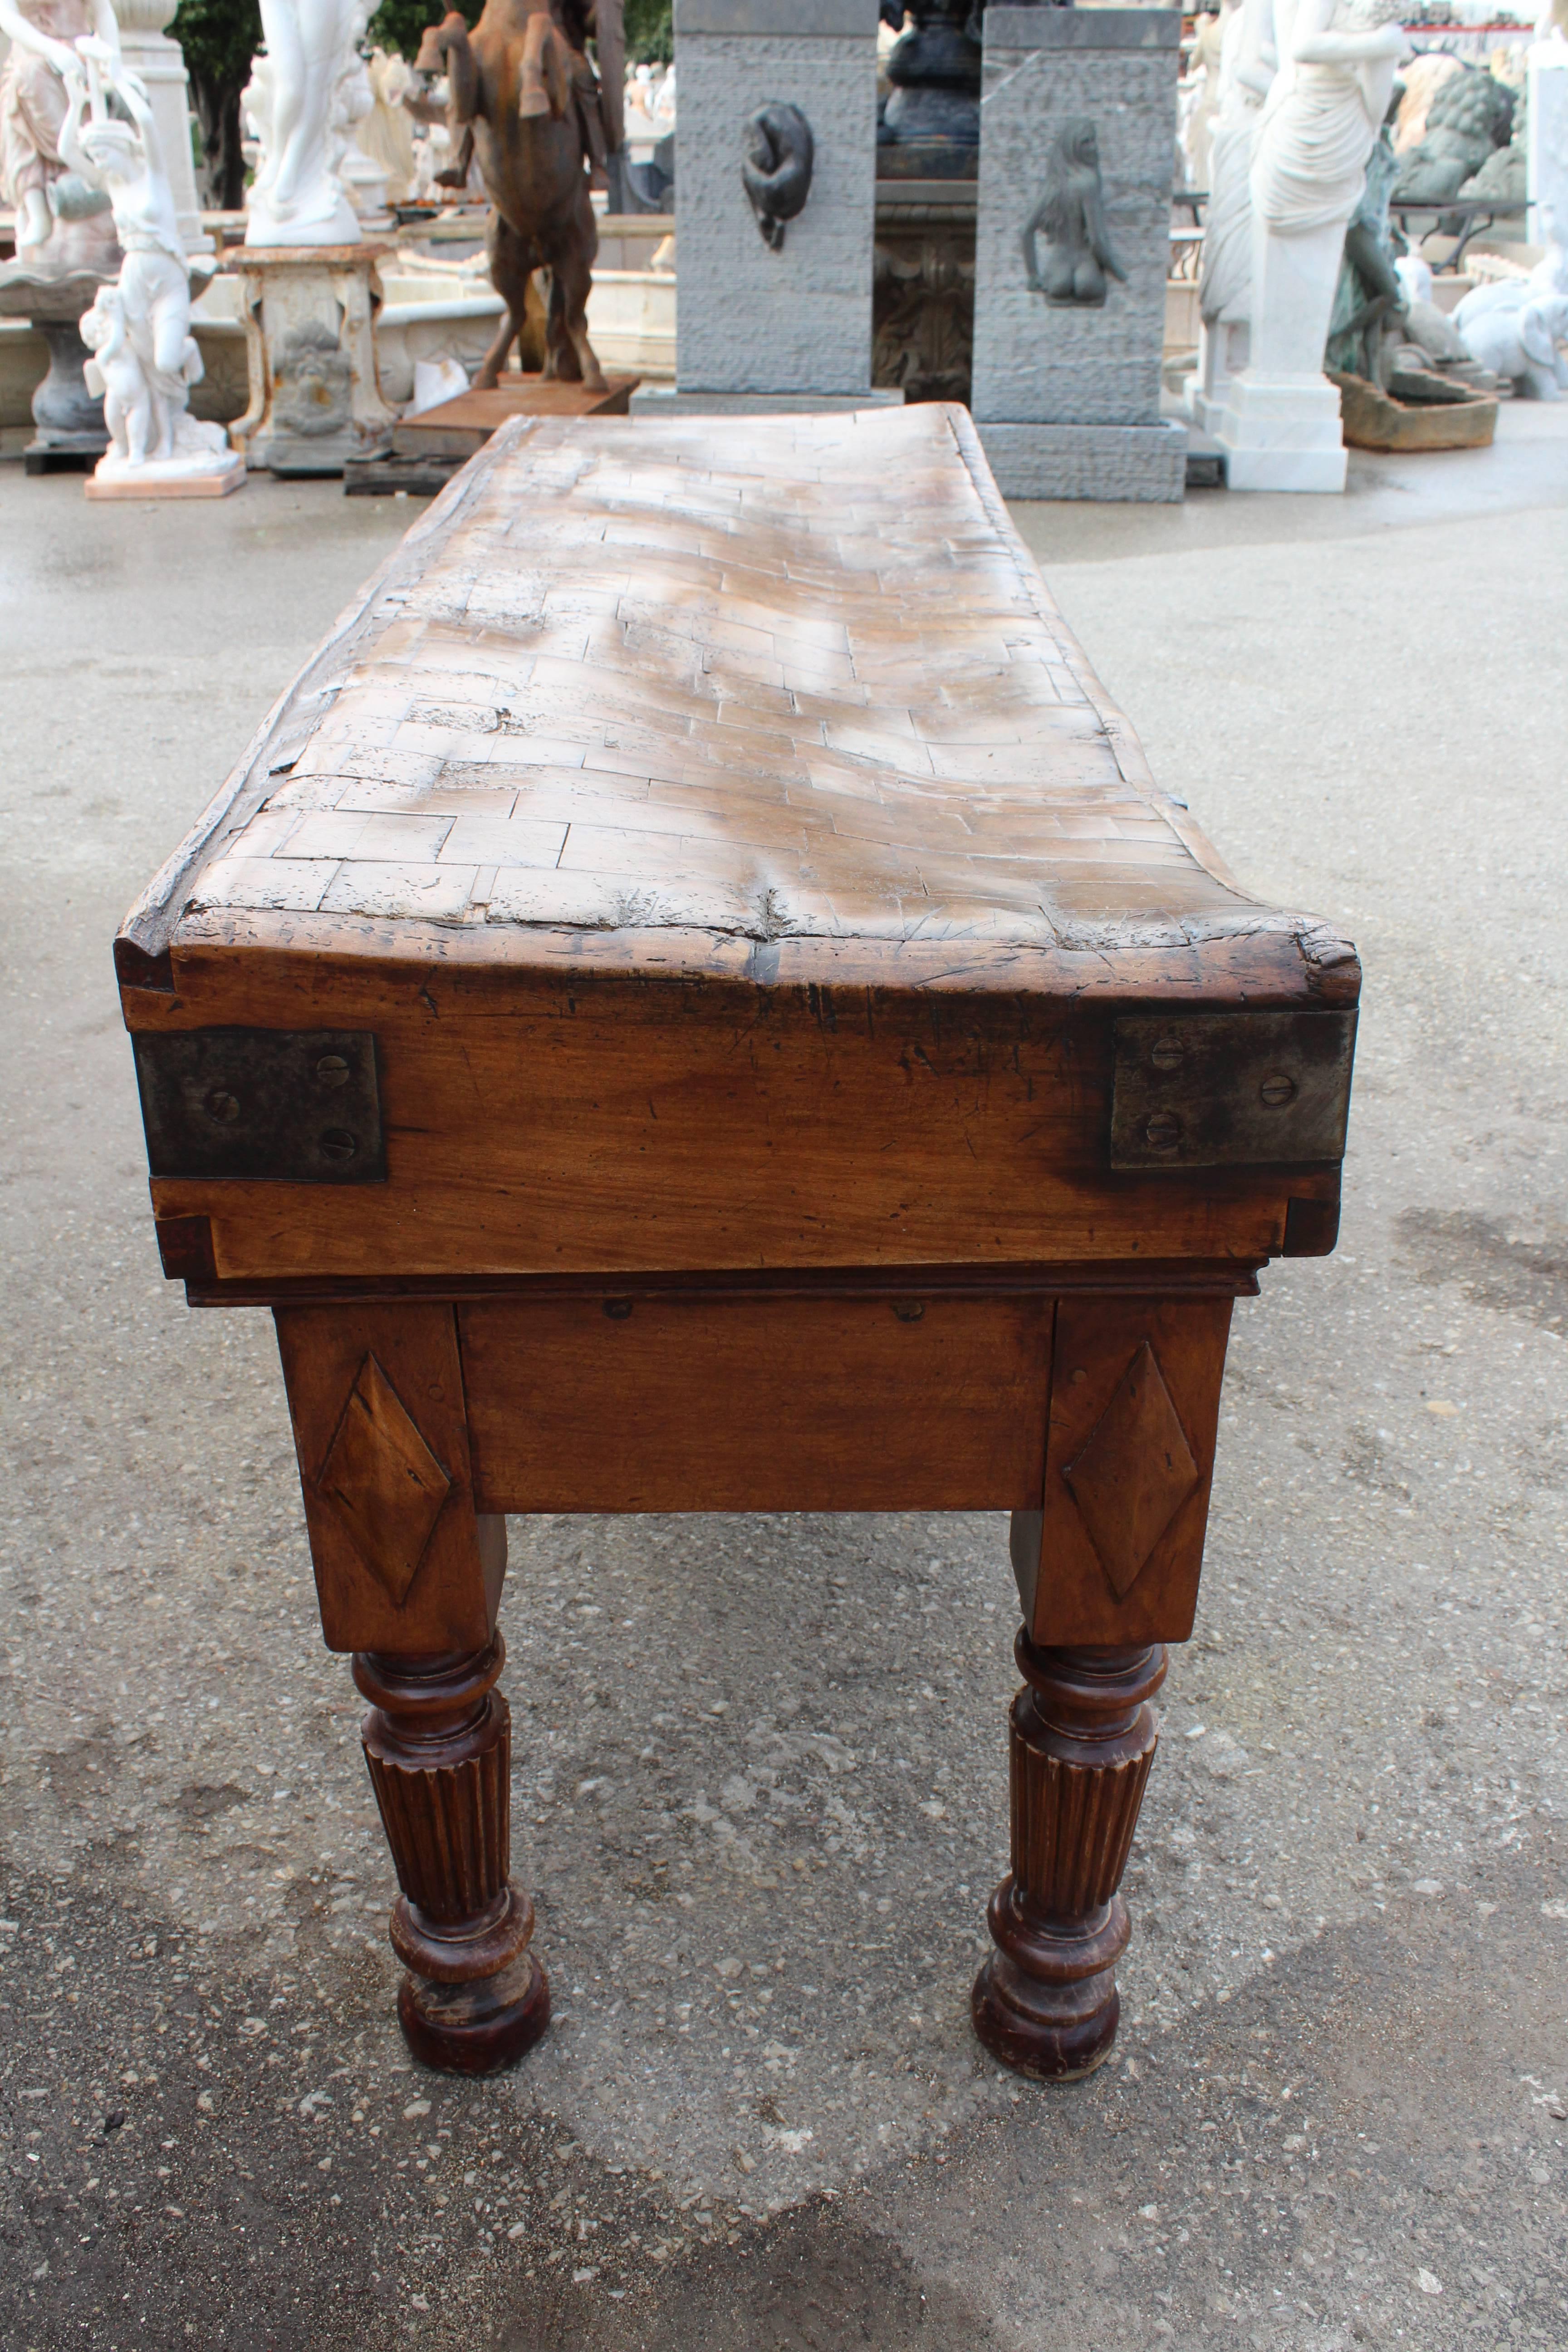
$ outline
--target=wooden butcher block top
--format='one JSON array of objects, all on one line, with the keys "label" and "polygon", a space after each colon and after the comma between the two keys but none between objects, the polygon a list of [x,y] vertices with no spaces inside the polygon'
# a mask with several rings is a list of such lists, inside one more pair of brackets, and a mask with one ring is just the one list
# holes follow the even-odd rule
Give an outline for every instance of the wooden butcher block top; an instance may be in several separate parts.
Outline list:
[{"label": "wooden butcher block top", "polygon": [[1038,1266],[1066,1261],[1232,1259],[1331,1246],[1360,976],[1353,950],[1327,929],[1249,899],[1181,809],[1155,788],[1129,726],[1108,704],[1009,523],[964,411],[929,405],[837,415],[510,424],[410,532],[266,722],[231,780],[126,919],[115,953],[137,1061],[165,1264],[194,1279],[243,1285],[726,1269]]}]

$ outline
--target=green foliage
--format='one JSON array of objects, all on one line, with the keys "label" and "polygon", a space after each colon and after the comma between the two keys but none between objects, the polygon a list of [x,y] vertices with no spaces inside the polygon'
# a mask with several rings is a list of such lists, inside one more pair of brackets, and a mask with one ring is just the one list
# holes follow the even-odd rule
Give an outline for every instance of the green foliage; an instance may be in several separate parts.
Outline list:
[{"label": "green foliage", "polygon": [[230,85],[241,89],[248,78],[251,58],[263,44],[258,0],[183,0],[167,31],[181,45],[188,70],[216,87]]},{"label": "green foliage", "polygon": [[425,28],[454,9],[464,16],[471,26],[478,23],[484,0],[384,0],[368,24],[367,45],[400,53],[410,61],[416,58]]},{"label": "green foliage", "polygon": [[240,133],[240,95],[248,80],[252,58],[263,43],[258,0],[183,0],[168,29],[183,48],[202,146],[198,167],[201,200],[208,206],[233,211],[242,205],[245,176]]},{"label": "green foliage", "polygon": [[672,0],[626,0],[625,16],[626,53],[629,63],[668,63],[673,57]]}]

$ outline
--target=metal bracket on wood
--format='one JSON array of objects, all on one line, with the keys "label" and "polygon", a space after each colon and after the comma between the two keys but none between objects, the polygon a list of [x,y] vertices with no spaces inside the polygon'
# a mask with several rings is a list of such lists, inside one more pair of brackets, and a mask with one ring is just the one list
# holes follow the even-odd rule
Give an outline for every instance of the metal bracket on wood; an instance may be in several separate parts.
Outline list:
[{"label": "metal bracket on wood", "polygon": [[1113,1170],[1194,1169],[1230,1165],[1339,1161],[1344,1155],[1356,1022],[1354,1013],[1249,1013],[1127,1017],[1115,1022],[1110,1159]]},{"label": "metal bracket on wood", "polygon": [[155,1178],[362,1184],[385,1181],[386,1168],[374,1034],[331,1031],[302,1033],[237,1028],[213,1028],[179,1032],[139,1032],[133,1043],[151,1172]]}]

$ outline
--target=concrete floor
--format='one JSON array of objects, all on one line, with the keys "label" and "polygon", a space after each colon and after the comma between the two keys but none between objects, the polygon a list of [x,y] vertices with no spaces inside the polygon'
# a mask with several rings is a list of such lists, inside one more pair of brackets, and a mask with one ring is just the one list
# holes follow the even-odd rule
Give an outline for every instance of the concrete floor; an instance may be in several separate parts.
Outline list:
[{"label": "concrete floor", "polygon": [[1518,404],[1492,452],[1355,462],[1343,500],[1194,496],[1183,509],[1020,508],[1017,517],[1107,684],[1245,881],[1347,927],[1368,973],[1341,1254],[1275,1269],[1237,1317],[1200,1622],[1165,1686],[1163,1739],[1128,1883],[1135,1923],[1117,2057],[1088,2084],[1045,2091],[984,2063],[966,2023],[985,1895],[1004,1866],[1012,1590],[999,1519],[516,1522],[507,1602],[518,1874],[535,1889],[558,2022],[514,2075],[470,2085],[416,2074],[391,2024],[390,1875],[364,1778],[347,1667],[321,1650],[277,1360],[263,1315],[191,1315],[157,1273],[132,1073],[108,956],[117,918],[213,791],[274,694],[412,513],[321,486],[259,484],[212,509],[88,508],[78,479],[0,474],[0,642],[5,650],[0,1189],[6,1308],[0,1535],[0,2340],[8,2347],[488,2346],[508,2352],[802,2352],[1568,2343],[1568,1861],[1563,1531],[1568,1478],[1564,740],[1568,739],[1568,411]]}]

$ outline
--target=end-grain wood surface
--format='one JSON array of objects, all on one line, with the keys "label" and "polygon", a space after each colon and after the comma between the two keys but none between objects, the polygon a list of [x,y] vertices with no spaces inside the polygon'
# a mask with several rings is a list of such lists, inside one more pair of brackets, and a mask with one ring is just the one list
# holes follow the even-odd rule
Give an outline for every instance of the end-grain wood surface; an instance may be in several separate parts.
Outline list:
[{"label": "end-grain wood surface", "polygon": [[843,416],[510,424],[411,532],[270,717],[226,789],[129,917],[116,950],[132,1028],[357,1026],[376,1032],[387,1126],[388,1184],[314,1194],[273,1184],[156,1181],[160,1218],[208,1216],[219,1276],[999,1261],[1092,1256],[1262,1256],[1280,1245],[1288,1200],[1330,1197],[1329,1176],[1237,1170],[1109,1179],[1105,1171],[1110,1016],[1130,1007],[1346,1006],[1360,982],[1353,952],[1327,929],[1243,894],[1184,812],[1153,786],[1134,736],[1104,698],[1009,523],[963,411],[923,406]]}]

